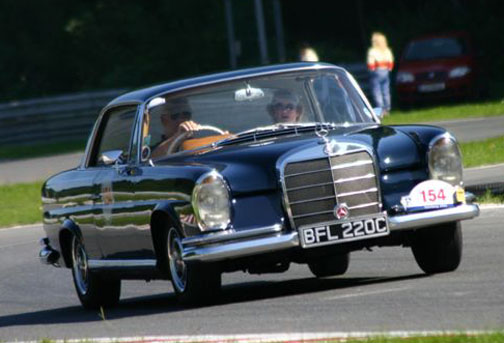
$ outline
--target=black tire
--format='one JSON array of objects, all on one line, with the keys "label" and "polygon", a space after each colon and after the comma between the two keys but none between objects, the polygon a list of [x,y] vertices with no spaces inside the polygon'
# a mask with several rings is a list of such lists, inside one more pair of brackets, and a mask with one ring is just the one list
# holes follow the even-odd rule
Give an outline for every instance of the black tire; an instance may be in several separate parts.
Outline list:
[{"label": "black tire", "polygon": [[416,232],[412,243],[412,249],[415,259],[420,267],[425,273],[430,274],[449,272],[456,270],[461,262],[463,246],[463,241],[461,227],[459,222],[440,225],[434,228],[428,228],[422,229]]},{"label": "black tire", "polygon": [[91,272],[88,265],[88,260],[85,248],[80,239],[74,235],[72,239],[71,251],[72,265],[72,273],[75,288],[80,301],[83,307],[87,309],[97,309],[101,307],[106,308],[115,306],[119,302],[121,289],[121,279],[112,279],[106,278],[100,274]]},{"label": "black tire", "polygon": [[350,253],[336,255],[323,257],[315,261],[309,262],[308,265],[311,272],[318,278],[331,276],[342,275],[348,270],[350,259]]},{"label": "black tire", "polygon": [[166,233],[166,241],[168,265],[170,273],[170,278],[175,292],[179,300],[183,303],[189,304],[208,303],[214,300],[220,291],[221,287],[221,272],[214,266],[206,264],[186,264],[182,259],[182,251],[181,236],[179,232],[175,227],[170,227]]}]

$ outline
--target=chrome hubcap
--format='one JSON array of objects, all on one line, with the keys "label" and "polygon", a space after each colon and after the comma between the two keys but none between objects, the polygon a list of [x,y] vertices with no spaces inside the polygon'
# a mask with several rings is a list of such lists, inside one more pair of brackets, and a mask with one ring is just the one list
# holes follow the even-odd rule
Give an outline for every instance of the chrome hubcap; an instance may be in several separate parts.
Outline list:
[{"label": "chrome hubcap", "polygon": [[73,257],[73,269],[75,281],[77,287],[79,292],[84,295],[88,292],[89,284],[89,276],[88,261],[86,253],[82,244],[77,240],[79,239],[75,238],[73,240],[72,259]]},{"label": "chrome hubcap", "polygon": [[184,292],[186,287],[187,277],[187,268],[185,263],[182,258],[182,246],[180,236],[175,228],[171,228],[168,235],[168,252],[170,271],[173,283],[175,287],[178,292]]}]

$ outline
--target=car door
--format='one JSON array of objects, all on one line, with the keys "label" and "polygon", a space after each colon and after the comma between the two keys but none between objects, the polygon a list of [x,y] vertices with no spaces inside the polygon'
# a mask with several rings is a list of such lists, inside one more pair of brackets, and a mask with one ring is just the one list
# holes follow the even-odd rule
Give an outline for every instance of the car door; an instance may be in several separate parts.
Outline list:
[{"label": "car door", "polygon": [[105,260],[118,260],[136,258],[136,238],[138,226],[135,221],[134,204],[134,195],[131,180],[135,170],[136,156],[135,150],[132,145],[138,105],[128,105],[115,107],[107,110],[103,117],[94,145],[94,151],[89,165],[98,171],[94,182],[97,188],[97,193],[94,198],[96,211],[95,224],[98,234],[98,242]]}]

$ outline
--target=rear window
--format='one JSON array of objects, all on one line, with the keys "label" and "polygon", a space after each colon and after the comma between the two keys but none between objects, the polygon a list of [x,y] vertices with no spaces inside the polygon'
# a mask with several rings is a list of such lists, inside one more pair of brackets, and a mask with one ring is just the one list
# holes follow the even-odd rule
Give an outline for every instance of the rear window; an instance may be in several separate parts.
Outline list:
[{"label": "rear window", "polygon": [[467,47],[464,40],[460,38],[433,38],[433,39],[414,41],[409,44],[405,52],[404,60],[412,61],[415,60],[423,60],[458,57],[467,53]]}]

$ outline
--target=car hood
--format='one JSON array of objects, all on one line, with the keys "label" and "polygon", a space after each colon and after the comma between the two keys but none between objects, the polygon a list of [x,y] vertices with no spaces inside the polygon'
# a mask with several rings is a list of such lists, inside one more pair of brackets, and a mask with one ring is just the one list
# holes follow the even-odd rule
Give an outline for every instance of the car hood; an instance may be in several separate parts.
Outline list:
[{"label": "car hood", "polygon": [[426,60],[410,61],[401,61],[399,68],[399,71],[403,72],[405,71],[415,73],[420,73],[441,70],[449,71],[451,69],[458,66],[471,66],[472,62],[471,57],[467,56],[460,56],[455,58],[433,59]]},{"label": "car hood", "polygon": [[[279,171],[277,167],[278,162],[305,149],[318,149],[322,152],[325,145],[322,139],[313,133],[308,133],[287,137],[281,137],[253,142],[201,149],[179,154],[159,163],[182,163],[205,166],[218,170],[228,181],[234,194],[241,193],[260,192],[279,188]],[[387,126],[374,125],[360,128],[350,127],[330,130],[327,139],[339,143],[354,143],[362,145],[374,153],[380,169],[383,173],[399,169],[418,167],[423,161],[417,143],[407,134],[393,127]]]}]

